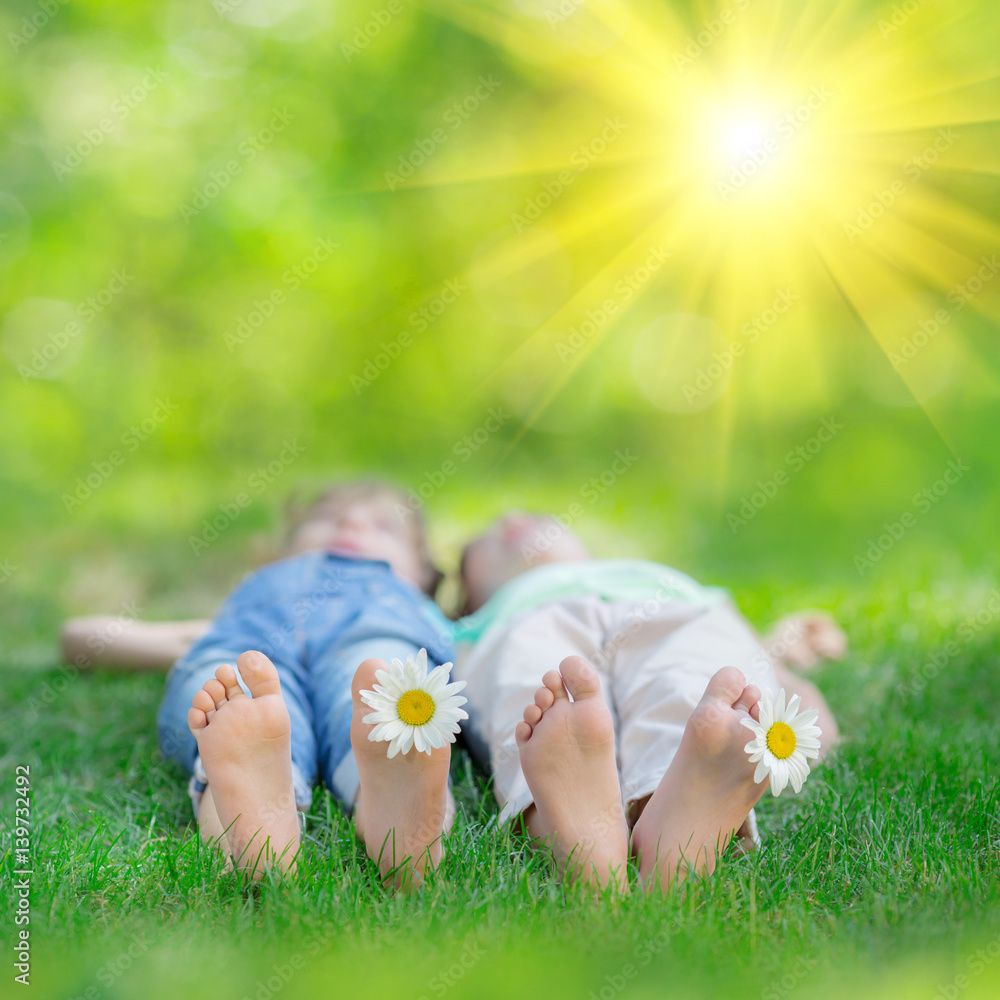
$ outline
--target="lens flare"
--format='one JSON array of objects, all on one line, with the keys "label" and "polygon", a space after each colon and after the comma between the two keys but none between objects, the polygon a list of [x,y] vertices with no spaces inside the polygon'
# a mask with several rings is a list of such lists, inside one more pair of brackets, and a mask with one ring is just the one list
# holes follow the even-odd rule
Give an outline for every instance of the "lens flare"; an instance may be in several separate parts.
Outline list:
[{"label": "lens flare", "polygon": [[[966,343],[970,323],[1000,320],[1000,282],[987,286],[1000,230],[988,207],[996,199],[1000,160],[1000,100],[995,61],[998,32],[990,5],[981,0],[959,0],[947,6],[886,4],[727,0],[699,21],[672,4],[596,0],[548,8],[535,18],[500,0],[441,0],[436,9],[466,29],[504,44],[513,69],[545,82],[549,98],[519,130],[520,161],[502,179],[513,225],[476,264],[483,273],[542,267],[523,237],[526,227],[542,227],[572,264],[574,284],[554,307],[547,286],[536,293],[546,317],[491,376],[502,385],[530,370],[538,386],[534,417],[543,413],[603,344],[647,330],[660,315],[696,315],[720,330],[737,356],[715,408],[724,422],[736,419],[731,395],[761,420],[780,416],[803,384],[820,407],[865,381],[851,371],[860,337],[873,339],[882,353],[885,375],[919,403],[947,441],[953,389],[925,392],[935,355],[945,348],[955,364],[977,364]],[[647,355],[696,369],[643,373],[644,394],[661,401],[666,384],[682,389],[705,367],[700,351],[647,351]],[[927,319],[928,301],[937,320],[935,349],[914,350],[903,365],[892,360]],[[656,278],[637,290],[622,283],[654,251],[669,261]],[[751,324],[781,294],[797,304],[758,337]],[[481,179],[456,168],[443,156],[431,182],[443,186]],[[598,313],[606,318],[579,349],[566,353],[567,336]],[[996,373],[975,379],[975,392],[997,395]],[[579,40],[601,36],[614,42],[596,49]],[[960,293],[978,273],[981,292]]]}]

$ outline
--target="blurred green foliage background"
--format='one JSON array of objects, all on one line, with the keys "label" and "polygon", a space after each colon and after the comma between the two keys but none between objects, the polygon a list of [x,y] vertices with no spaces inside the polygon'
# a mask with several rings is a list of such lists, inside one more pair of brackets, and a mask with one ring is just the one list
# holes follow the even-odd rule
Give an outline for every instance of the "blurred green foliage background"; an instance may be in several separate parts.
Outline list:
[{"label": "blurred green foliage background", "polygon": [[[767,335],[712,404],[689,414],[662,408],[636,381],[637,336],[659,317],[688,308],[669,264],[653,277],[539,415],[534,379],[560,378],[561,361],[528,372],[504,367],[522,343],[625,245],[638,220],[609,213],[594,239],[553,243],[544,217],[524,230],[517,218],[608,120],[631,109],[594,85],[588,66],[609,47],[546,3],[435,5],[252,0],[40,3],[12,0],[0,12],[0,550],[3,621],[23,635],[62,613],[111,609],[139,593],[147,615],[207,613],[239,572],[271,551],[289,494],[341,476],[373,471],[422,491],[446,564],[462,538],[509,505],[564,511],[581,501],[586,513],[574,524],[602,555],[642,553],[719,583],[806,581],[850,586],[996,570],[999,467],[996,327],[970,309],[958,323],[972,359],[940,381],[931,418],[906,389],[847,302],[788,317],[781,338],[806,347],[772,354]],[[925,182],[995,217],[996,175],[967,162],[961,170],[933,172]],[[629,185],[628,162],[609,160],[579,174],[561,195],[560,212],[593,210],[604,187]],[[891,6],[841,4],[847,36],[873,38]],[[980,58],[990,48],[986,2],[963,6],[968,41]],[[914,58],[931,49],[944,8],[929,4],[914,32]],[[969,470],[920,510],[914,500],[958,459]],[[669,9],[694,35],[713,9],[675,3]],[[515,246],[529,264],[510,273],[489,263],[496,246]],[[842,427],[821,448],[795,463],[826,419]],[[190,543],[213,517],[225,530],[198,554]],[[505,415],[498,430],[478,433],[496,407]],[[638,125],[629,142],[655,141],[652,126]],[[617,451],[632,457],[624,474],[610,473]],[[904,513],[914,518],[900,539],[890,537]],[[858,565],[874,541],[879,559]],[[228,516],[243,492],[253,501]]]},{"label": "blurred green foliage background", "polygon": [[[501,996],[558,977],[553,995],[594,995],[672,908],[687,919],[678,950],[642,974],[630,994],[940,996],[995,933],[995,606],[1000,493],[1000,284],[991,273],[961,310],[947,299],[961,277],[997,251],[999,22],[990,0],[6,0],[0,9],[0,665],[4,666],[5,760],[40,763],[35,802],[42,849],[35,891],[38,983],[45,995],[81,995],[97,982],[108,997],[203,989],[213,961],[232,975],[232,994],[258,995],[259,981],[315,926],[333,948],[293,988],[296,995],[394,992],[414,996],[471,928],[497,936],[497,947],[453,995]],[[240,574],[275,556],[287,501],[334,479],[375,472],[417,491],[443,564],[492,516],[510,507],[583,512],[570,519],[599,555],[647,555],[734,589],[741,607],[759,625],[808,602],[830,608],[846,624],[854,652],[820,680],[849,736],[846,755],[802,800],[769,804],[774,851],[745,871],[669,903],[567,906],[547,875],[529,877],[493,839],[482,858],[455,851],[463,882],[417,904],[364,893],[345,820],[315,854],[322,880],[265,894],[263,905],[220,881],[200,854],[177,776],[151,765],[159,678],[89,676],[30,724],[23,705],[69,684],[58,669],[55,635],[61,617],[90,611],[158,618],[209,614]],[[822,285],[785,233],[810,220],[775,213],[728,259],[708,223],[666,257],[643,241],[651,219],[685,217],[678,164],[691,137],[671,115],[675,103],[726,72],[726,58],[754,60],[835,95],[815,114],[832,147],[856,156],[857,186],[870,199],[953,123],[960,136],[860,242],[842,238]],[[743,355],[720,361],[784,286],[762,277],[770,263],[799,297]],[[926,693],[899,696],[899,682],[938,675],[936,656],[971,618],[992,630],[963,649]],[[119,937],[153,928],[155,946],[109,986],[100,967],[122,953]],[[933,335],[902,377],[888,355],[946,308],[946,331]],[[775,977],[792,956],[817,954],[819,968],[788,985]],[[967,999],[997,995],[994,964],[964,992]]]}]

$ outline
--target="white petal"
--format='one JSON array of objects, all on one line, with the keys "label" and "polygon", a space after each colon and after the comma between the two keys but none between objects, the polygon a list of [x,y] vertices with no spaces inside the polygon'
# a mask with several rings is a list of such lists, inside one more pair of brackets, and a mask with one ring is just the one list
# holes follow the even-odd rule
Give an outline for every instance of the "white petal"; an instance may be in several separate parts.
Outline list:
[{"label": "white petal", "polygon": [[759,730],[761,732],[763,731],[758,723],[751,718],[744,717],[739,720],[741,725],[749,729],[757,735]]},{"label": "white petal", "polygon": [[407,724],[400,719],[397,718],[383,725],[383,732],[382,739],[393,739],[406,729]]},{"label": "white petal", "polygon": [[787,784],[789,779],[788,768],[784,761],[776,759],[771,769],[771,787],[772,793],[775,797],[779,796]]},{"label": "white petal", "polygon": [[818,709],[809,709],[801,713],[791,721],[796,729],[803,728],[807,726],[812,726],[818,718]]},{"label": "white petal", "polygon": [[769,689],[766,688],[759,703],[759,719],[758,723],[764,732],[768,731],[774,720],[773,703],[773,696]]},{"label": "white petal", "polygon": [[794,694],[789,700],[782,721],[789,723],[794,719],[799,706],[801,702],[801,698],[798,694]]},{"label": "white petal", "polygon": [[795,766],[792,770],[792,780],[793,788],[797,794],[808,778],[810,773],[810,769],[808,763],[804,758],[798,757],[795,761]]},{"label": "white petal", "polygon": [[446,745],[448,733],[447,732],[429,723],[424,729],[424,738],[429,747],[437,749]]},{"label": "white petal", "polygon": [[412,726],[408,726],[406,731],[401,734],[399,738],[399,746],[400,750],[404,755],[408,753],[412,747],[414,742],[414,730]]},{"label": "white petal", "polygon": [[784,721],[785,703],[786,696],[785,691],[782,687],[779,691],[774,708],[774,721]]}]

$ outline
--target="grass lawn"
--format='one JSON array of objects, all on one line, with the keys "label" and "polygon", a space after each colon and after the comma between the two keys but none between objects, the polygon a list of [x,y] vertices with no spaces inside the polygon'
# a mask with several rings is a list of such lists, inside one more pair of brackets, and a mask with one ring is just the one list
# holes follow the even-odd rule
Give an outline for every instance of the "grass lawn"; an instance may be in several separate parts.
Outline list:
[{"label": "grass lawn", "polygon": [[[456,754],[453,771],[460,812],[445,864],[418,899],[393,898],[382,892],[346,818],[324,792],[315,797],[298,876],[291,884],[269,883],[246,892],[196,837],[181,776],[157,758],[153,720],[163,684],[159,676],[97,674],[73,677],[49,663],[30,667],[8,660],[0,677],[5,884],[16,881],[11,843],[16,764],[29,764],[32,792],[31,993],[14,982],[12,949],[7,946],[0,996],[113,998],[288,997],[595,997],[705,997],[994,998],[1000,995],[1000,744],[995,716],[1000,702],[1000,616],[994,580],[842,592],[746,590],[736,595],[751,619],[762,624],[797,606],[825,605],[847,624],[853,646],[849,659],[817,674],[846,736],[838,754],[814,774],[799,797],[765,798],[758,810],[765,845],[754,857],[730,857],[713,877],[654,898],[594,899],[555,883],[547,859],[525,849],[496,826],[491,796],[463,753]],[[14,940],[16,896],[4,892],[4,942]]]}]

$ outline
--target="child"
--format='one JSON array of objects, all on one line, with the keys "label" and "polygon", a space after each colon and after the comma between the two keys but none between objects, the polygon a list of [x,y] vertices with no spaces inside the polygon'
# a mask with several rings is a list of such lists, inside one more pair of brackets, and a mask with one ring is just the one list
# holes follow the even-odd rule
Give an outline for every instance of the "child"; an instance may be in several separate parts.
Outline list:
[{"label": "child", "polygon": [[270,864],[291,872],[300,840],[299,810],[308,808],[317,776],[354,815],[356,830],[383,874],[399,888],[419,885],[426,865],[440,860],[440,837],[450,824],[455,809],[448,788],[450,747],[388,759],[384,744],[369,742],[359,690],[372,688],[375,673],[390,656],[405,659],[423,646],[438,665],[453,658],[447,623],[430,598],[441,576],[431,562],[422,518],[399,519],[393,508],[407,498],[382,483],[364,482],[331,488],[311,506],[293,534],[290,547],[296,554],[257,570],[234,590],[203,635],[171,669],[157,721],[161,750],[192,773],[191,792],[202,838],[222,845],[238,868],[257,879]]},{"label": "child", "polygon": [[[636,822],[675,756],[703,691],[721,662],[737,663],[756,683],[800,692],[806,704],[820,706],[824,740],[829,745],[837,728],[818,691],[783,668],[781,658],[808,667],[821,656],[836,658],[844,654],[844,635],[830,619],[820,614],[799,614],[780,622],[769,640],[759,640],[718,590],[709,589],[668,568],[633,560],[595,562],[579,538],[554,519],[517,514],[506,517],[466,548],[461,565],[469,612],[480,610],[457,624],[462,656],[456,675],[468,679],[471,718],[463,729],[471,750],[497,772],[494,787],[506,816],[522,815],[534,836],[549,836],[565,864],[573,852],[576,867],[606,882],[605,868],[621,869],[623,795],[629,806],[627,822],[636,826],[632,844],[637,852],[657,810],[641,825]],[[564,762],[570,773],[551,782],[552,792],[543,790],[544,763],[555,759],[551,740],[540,738],[553,727],[539,728],[546,705],[549,723],[566,714],[565,733],[592,716],[614,751],[616,714],[624,792],[616,769],[605,768],[607,790],[589,826],[617,828],[619,841],[608,859],[581,862],[590,840],[539,816],[538,803],[557,802],[563,789],[582,788],[580,802],[591,799],[591,769],[571,753]],[[114,645],[99,643],[101,664],[125,665],[141,657],[149,667],[167,664],[177,647],[185,648],[205,627],[202,622],[130,623]],[[290,533],[289,549],[303,551],[334,543],[336,526],[319,506]],[[106,619],[71,619],[62,632],[67,656],[94,645]],[[545,668],[571,652],[586,654],[596,668],[605,698],[584,706],[586,664],[564,661],[562,676]],[[699,854],[701,868],[711,867],[710,846],[722,849],[730,834],[720,829],[707,834],[688,830],[687,854]],[[743,812],[745,835],[756,837],[750,801]],[[741,685],[742,700],[755,711],[755,685]],[[661,866],[669,879],[673,862],[664,853]],[[573,688],[580,697],[570,706],[565,693]],[[648,846],[640,870],[651,872]],[[722,717],[733,721],[735,697]],[[550,567],[547,574],[533,566],[587,562]],[[736,737],[746,743],[750,735],[741,727]],[[534,693],[536,709],[522,710]],[[308,782],[297,780],[301,800]]]},{"label": "child", "polygon": [[[721,590],[706,588],[673,569],[637,560],[594,560],[578,536],[551,517],[520,514],[506,515],[464,549],[461,569],[471,615],[458,624],[459,659],[455,676],[467,681],[466,741],[491,767],[502,817],[522,817],[531,836],[549,842],[564,873],[601,886],[614,882],[623,890],[629,850],[637,856],[641,878],[669,884],[683,864],[707,872],[739,827],[757,838],[752,809],[767,785],[756,785],[744,748],[750,735],[739,719],[757,715],[761,686],[798,692],[806,705],[818,707],[826,747],[836,738],[836,725],[818,690],[775,663]],[[839,630],[831,621],[805,618],[796,644],[800,661],[809,660],[803,642],[837,653]]]}]

